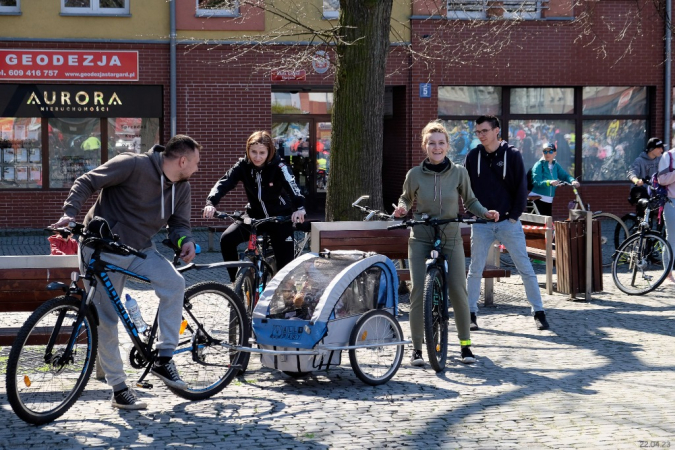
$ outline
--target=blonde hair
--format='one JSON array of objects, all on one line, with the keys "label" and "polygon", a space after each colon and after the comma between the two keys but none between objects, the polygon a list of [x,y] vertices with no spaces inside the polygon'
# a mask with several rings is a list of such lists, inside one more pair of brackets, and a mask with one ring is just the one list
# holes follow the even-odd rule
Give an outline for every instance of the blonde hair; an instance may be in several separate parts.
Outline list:
[{"label": "blonde hair", "polygon": [[257,131],[252,133],[247,140],[246,147],[246,155],[250,162],[251,159],[249,151],[251,146],[257,144],[261,144],[267,147],[268,153],[265,163],[267,163],[273,159],[275,155],[276,151],[271,135],[266,131]]},{"label": "blonde hair", "polygon": [[446,140],[449,144],[449,134],[443,123],[441,119],[437,119],[428,123],[421,132],[422,140],[422,149],[426,151],[426,145],[428,141],[430,134],[435,133],[441,133],[445,135]]}]

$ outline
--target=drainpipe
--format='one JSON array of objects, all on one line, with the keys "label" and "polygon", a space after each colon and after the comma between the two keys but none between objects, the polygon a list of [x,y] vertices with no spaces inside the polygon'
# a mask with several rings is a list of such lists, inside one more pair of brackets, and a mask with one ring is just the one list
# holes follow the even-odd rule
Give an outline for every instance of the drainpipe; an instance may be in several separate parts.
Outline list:
[{"label": "drainpipe", "polygon": [[665,92],[664,113],[665,111],[664,132],[664,136],[663,140],[667,147],[665,148],[670,148],[672,124],[672,56],[671,43],[672,39],[671,20],[672,5],[670,0],[666,0],[665,35],[665,78],[664,82]]},{"label": "drainpipe", "polygon": [[171,138],[177,134],[177,111],[176,100],[176,0],[170,0],[170,118]]}]

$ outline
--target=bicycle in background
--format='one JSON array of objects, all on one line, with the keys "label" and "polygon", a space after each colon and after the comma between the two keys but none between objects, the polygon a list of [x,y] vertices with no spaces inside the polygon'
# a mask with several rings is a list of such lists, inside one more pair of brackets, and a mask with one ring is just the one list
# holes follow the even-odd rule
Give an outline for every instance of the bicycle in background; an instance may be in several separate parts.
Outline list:
[{"label": "bicycle in background", "polygon": [[[108,273],[117,272],[141,281],[150,282],[148,278],[105,261],[105,254],[134,255],[144,259],[146,255],[118,241],[117,236],[103,237],[87,229],[84,225],[72,222],[68,228],[50,229],[66,237],[68,232],[81,236],[80,248],[86,246],[94,249],[83,274],[72,272],[70,285],[54,281],[47,286],[49,290],[63,290],[66,294],[47,301],[32,313],[21,327],[10,351],[6,373],[6,387],[8,399],[15,413],[26,422],[37,425],[51,422],[65,413],[77,400],[88,383],[97,355],[98,333],[97,329],[98,315],[92,300],[97,287],[106,292],[133,343],[129,356],[133,368],[144,369],[136,386],[149,389],[153,386],[145,380],[158,354],[155,348],[158,328],[158,318],[156,313],[152,326],[144,333],[140,333],[109,280]],[[187,385],[184,390],[167,386],[174,394],[189,400],[200,400],[214,395],[226,387],[237,373],[246,353],[234,350],[230,346],[248,346],[248,326],[244,306],[231,289],[220,283],[208,281],[196,284],[186,289],[178,344],[174,352],[173,359]],[[227,263],[201,265],[191,264],[178,268],[179,272],[223,266]],[[82,289],[76,284],[80,280],[87,280],[90,287]]]}]

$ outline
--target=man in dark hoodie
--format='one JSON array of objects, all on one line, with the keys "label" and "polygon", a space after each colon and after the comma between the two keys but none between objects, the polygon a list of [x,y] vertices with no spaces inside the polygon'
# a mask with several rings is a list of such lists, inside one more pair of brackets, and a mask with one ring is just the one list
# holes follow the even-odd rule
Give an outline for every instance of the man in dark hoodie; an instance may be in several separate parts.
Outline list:
[{"label": "man in dark hoodie", "polygon": [[482,143],[467,154],[465,164],[475,196],[486,209],[498,211],[500,219],[497,223],[476,224],[472,225],[471,243],[471,261],[467,277],[467,287],[471,319],[471,330],[478,330],[476,315],[482,275],[489,250],[494,240],[498,240],[505,246],[522,278],[528,300],[532,306],[536,327],[541,330],[550,328],[545,315],[537,278],[527,255],[524,233],[519,218],[526,206],[528,192],[523,161],[520,152],[505,141],[499,139],[500,127],[499,120],[494,116],[481,116],[476,121],[475,134]]},{"label": "man in dark hoodie", "polygon": [[[635,185],[631,188],[629,200],[631,204],[636,205],[639,199],[644,198],[649,198],[649,194],[645,182],[650,180],[651,176],[658,171],[659,162],[664,152],[664,145],[662,141],[656,137],[652,137],[648,141],[644,150],[635,160],[630,167],[627,173],[627,178]],[[644,211],[638,211],[640,217]]]},{"label": "man in dark hoodie", "polygon": [[[152,286],[160,300],[159,311],[158,359],[150,371],[169,386],[183,390],[186,385],[180,378],[172,358],[178,339],[185,286],[185,281],[172,264],[159,253],[152,242],[152,236],[168,225],[169,239],[181,249],[181,258],[188,263],[195,257],[195,244],[191,235],[190,218],[191,205],[189,177],[198,170],[200,144],[186,135],[176,135],[163,147],[157,144],[145,154],[123,153],[76,179],[64,204],[64,216],[51,227],[66,226],[69,222],[73,222],[84,204],[93,193],[100,190],[99,196],[83,220],[86,226],[95,216],[107,220],[113,234],[119,235],[120,241],[137,249],[146,255],[146,259],[134,256],[124,256],[106,253],[106,261],[152,279]],[[148,408],[125,383],[126,376],[120,354],[117,328],[118,316],[106,294],[101,290],[93,294],[99,317],[99,361],[106,375],[106,381],[113,389],[112,406],[123,409],[143,409]],[[124,274],[110,273],[111,282],[121,297],[125,281]],[[83,248],[83,260],[87,261],[93,249]]]}]

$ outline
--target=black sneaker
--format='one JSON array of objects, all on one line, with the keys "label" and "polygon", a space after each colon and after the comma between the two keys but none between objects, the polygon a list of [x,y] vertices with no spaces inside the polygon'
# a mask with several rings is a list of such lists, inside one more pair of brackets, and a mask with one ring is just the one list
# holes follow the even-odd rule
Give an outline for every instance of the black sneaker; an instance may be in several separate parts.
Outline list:
[{"label": "black sneaker", "polygon": [[425,364],[422,354],[422,350],[413,350],[411,358],[411,365],[414,366],[424,366]]},{"label": "black sneaker", "polygon": [[534,314],[534,320],[538,330],[545,330],[549,329],[549,325],[546,318],[545,313],[544,311],[536,311]]},{"label": "black sneaker", "polygon": [[160,378],[166,385],[174,388],[183,390],[186,389],[187,385],[184,381],[181,380],[173,360],[170,360],[169,362],[163,365],[152,365],[151,373]]},{"label": "black sneaker", "polygon": [[147,404],[138,399],[135,392],[128,387],[118,392],[113,394],[111,401],[113,407],[126,410],[138,410],[147,409]]},{"label": "black sneaker", "polygon": [[470,329],[471,331],[475,331],[480,329],[478,325],[477,324],[477,320],[476,313],[471,312],[470,315]]},{"label": "black sneaker", "polygon": [[469,346],[462,346],[461,349],[461,362],[465,364],[472,364],[476,362],[476,359],[473,354]]}]

